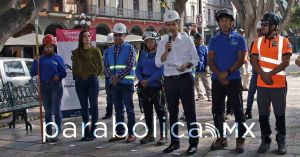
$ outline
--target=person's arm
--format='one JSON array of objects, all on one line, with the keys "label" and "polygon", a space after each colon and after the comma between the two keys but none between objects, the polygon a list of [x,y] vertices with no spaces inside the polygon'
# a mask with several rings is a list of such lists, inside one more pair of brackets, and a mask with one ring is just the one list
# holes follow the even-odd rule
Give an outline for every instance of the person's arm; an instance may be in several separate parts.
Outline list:
[{"label": "person's arm", "polygon": [[220,72],[219,68],[216,66],[215,61],[215,43],[214,38],[210,38],[212,39],[209,41],[208,51],[208,54],[207,63],[210,69],[214,74],[218,75]]},{"label": "person's arm", "polygon": [[127,65],[125,69],[120,72],[117,76],[119,80],[121,80],[131,72],[134,66],[136,57],[136,53],[134,48],[132,45],[129,53],[129,55]]},{"label": "person's arm", "polygon": [[39,61],[35,60],[34,61],[31,68],[30,73],[31,77],[33,77],[37,75],[38,73],[38,62]]},{"label": "person's arm", "polygon": [[96,49],[96,57],[95,55],[97,69],[98,73],[98,75],[101,75],[102,71],[102,67],[103,69],[102,64],[102,57],[101,52],[97,47]]},{"label": "person's arm", "polygon": [[71,56],[72,64],[72,71],[73,77],[77,75],[78,75],[78,71],[79,67],[77,66],[79,66],[78,61],[77,50],[74,50],[72,53],[72,58]]},{"label": "person's arm", "polygon": [[219,68],[216,66],[215,61],[215,52],[213,50],[209,50],[208,53],[208,57],[207,61],[208,65],[209,66],[211,71],[216,74],[218,75],[220,72]]},{"label": "person's arm", "polygon": [[140,57],[137,64],[136,71],[135,70],[136,74],[136,75],[138,79],[140,82],[144,80],[144,78],[142,76],[143,67],[142,66],[142,62],[144,55],[144,53],[141,53],[139,57]]},{"label": "person's arm", "polygon": [[162,68],[157,69],[155,73],[154,73],[146,80],[150,81],[148,82],[151,83],[156,81],[163,76],[163,67],[160,67]]},{"label": "person's arm", "polygon": [[162,41],[162,40],[158,42],[157,50],[155,58],[155,64],[158,68],[162,67],[163,63],[161,61],[161,57],[164,51],[164,47]]},{"label": "person's arm", "polygon": [[65,78],[67,74],[65,67],[64,60],[61,56],[58,56],[58,62],[59,60],[58,69],[58,77],[61,78]]},{"label": "person's arm", "polygon": [[188,48],[189,46],[189,51],[191,55],[191,59],[190,62],[186,63],[189,64],[189,68],[192,68],[198,65],[199,61],[199,56],[194,44],[193,44],[191,40],[186,40],[188,41],[187,44]]},{"label": "person's arm", "polygon": [[108,56],[109,50],[108,50],[104,53],[103,60],[104,72],[107,77],[111,78],[113,75],[113,74],[110,69],[109,66],[108,60]]}]

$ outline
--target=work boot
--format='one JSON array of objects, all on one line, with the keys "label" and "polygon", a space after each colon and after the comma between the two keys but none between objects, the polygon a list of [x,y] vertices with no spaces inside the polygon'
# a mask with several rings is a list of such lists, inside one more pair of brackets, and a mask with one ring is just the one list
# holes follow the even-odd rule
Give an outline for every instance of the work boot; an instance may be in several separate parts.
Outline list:
[{"label": "work boot", "polygon": [[248,119],[252,119],[252,112],[251,111],[247,109],[245,113],[245,118]]},{"label": "work boot", "polygon": [[217,138],[212,144],[210,148],[211,151],[223,149],[223,148],[228,146],[228,142],[226,138]]},{"label": "work boot", "polygon": [[244,151],[244,147],[245,139],[241,138],[237,138],[236,141],[236,151],[239,153],[243,153]]},{"label": "work boot", "polygon": [[278,154],[283,155],[285,155],[287,152],[287,147],[285,137],[278,135],[276,135],[276,139],[278,146]]},{"label": "work boot", "polygon": [[259,153],[263,153],[267,152],[270,148],[270,143],[266,143],[266,141],[264,140],[262,140],[260,145],[257,151]]},{"label": "work boot", "polygon": [[140,139],[140,144],[146,144],[154,141],[155,140],[152,134],[149,134],[146,136],[141,140]]}]

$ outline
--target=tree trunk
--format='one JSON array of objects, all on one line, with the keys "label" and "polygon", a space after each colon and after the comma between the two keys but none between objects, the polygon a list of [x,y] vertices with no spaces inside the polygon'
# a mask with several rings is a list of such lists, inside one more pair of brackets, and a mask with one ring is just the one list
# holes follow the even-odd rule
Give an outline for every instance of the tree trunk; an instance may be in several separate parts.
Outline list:
[{"label": "tree trunk", "polygon": [[187,1],[188,0],[176,0],[174,7],[174,8],[178,13],[180,17],[180,27],[179,25],[180,32],[183,32],[184,20],[185,16],[184,18],[185,14],[184,14],[186,7],[185,9],[185,5]]},{"label": "tree trunk", "polygon": [[[47,0],[39,0],[34,2],[36,2],[36,11],[35,9],[32,0],[26,7],[19,9],[10,8],[9,9],[10,5],[5,6],[8,8],[7,11],[3,12],[0,15],[0,20],[2,21],[0,24],[0,35],[1,33],[0,40],[0,52],[4,46],[5,43],[9,38],[22,29],[29,23],[33,20],[34,20],[39,11],[42,9]],[[3,7],[2,4],[1,7]]]}]

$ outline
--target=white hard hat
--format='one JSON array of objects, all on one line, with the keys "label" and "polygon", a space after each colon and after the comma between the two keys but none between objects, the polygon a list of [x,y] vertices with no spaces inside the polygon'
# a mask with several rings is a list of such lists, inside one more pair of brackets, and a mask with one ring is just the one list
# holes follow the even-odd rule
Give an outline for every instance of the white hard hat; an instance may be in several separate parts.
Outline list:
[{"label": "white hard hat", "polygon": [[116,23],[114,26],[112,31],[115,33],[127,33],[126,26],[122,23]]},{"label": "white hard hat", "polygon": [[114,40],[113,33],[109,33],[107,37],[107,43],[114,43]]},{"label": "white hard hat", "polygon": [[261,29],[261,21],[258,21],[257,26],[256,24],[256,29]]},{"label": "white hard hat", "polygon": [[160,38],[159,34],[157,32],[153,31],[146,31],[143,35],[142,39],[145,41],[148,39],[152,39],[159,40]]},{"label": "white hard hat", "polygon": [[169,22],[174,21],[180,19],[179,14],[174,10],[167,10],[164,15],[164,22]]}]

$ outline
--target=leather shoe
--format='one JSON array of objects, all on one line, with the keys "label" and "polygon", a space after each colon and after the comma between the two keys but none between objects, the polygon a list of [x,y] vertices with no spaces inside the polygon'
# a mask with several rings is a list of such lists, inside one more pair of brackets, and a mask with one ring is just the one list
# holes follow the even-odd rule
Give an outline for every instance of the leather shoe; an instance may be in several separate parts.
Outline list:
[{"label": "leather shoe", "polygon": [[197,146],[189,146],[189,147],[186,152],[186,154],[191,155],[196,153],[197,151]]},{"label": "leather shoe", "polygon": [[175,150],[179,149],[180,147],[180,145],[178,144],[170,144],[169,147],[165,148],[163,151],[163,153],[170,153],[174,151]]},{"label": "leather shoe", "polygon": [[131,143],[131,142],[135,141],[136,137],[133,135],[129,135],[126,141],[127,143]]},{"label": "leather shoe", "polygon": [[112,118],[112,115],[104,115],[106,116],[102,117],[103,120]]},{"label": "leather shoe", "polygon": [[110,138],[108,142],[113,142],[120,141],[125,139],[125,137],[122,138],[118,137],[112,137],[111,140]]}]

